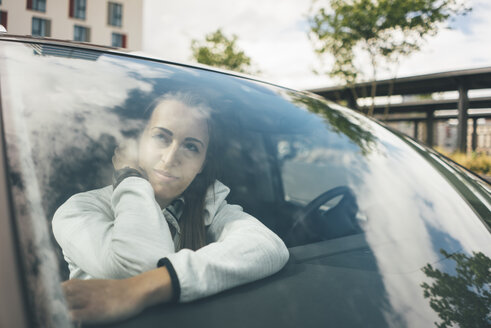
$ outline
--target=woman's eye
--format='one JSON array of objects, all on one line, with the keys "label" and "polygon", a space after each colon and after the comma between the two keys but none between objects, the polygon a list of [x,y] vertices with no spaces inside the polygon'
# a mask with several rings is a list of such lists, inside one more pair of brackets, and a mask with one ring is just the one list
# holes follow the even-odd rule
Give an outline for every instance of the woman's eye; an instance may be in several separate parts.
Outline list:
[{"label": "woman's eye", "polygon": [[158,133],[159,134],[156,134],[152,135],[152,138],[160,142],[165,142],[169,141],[166,139],[168,139],[166,135]]},{"label": "woman's eye", "polygon": [[186,149],[191,151],[194,152],[198,153],[199,151],[198,147],[195,145],[191,143],[189,144],[187,144],[185,145]]}]

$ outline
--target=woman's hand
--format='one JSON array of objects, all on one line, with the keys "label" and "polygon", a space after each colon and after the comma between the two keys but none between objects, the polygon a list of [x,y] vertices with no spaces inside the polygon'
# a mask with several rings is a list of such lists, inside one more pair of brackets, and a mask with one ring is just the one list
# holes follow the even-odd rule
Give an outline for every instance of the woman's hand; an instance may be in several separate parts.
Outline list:
[{"label": "woman's hand", "polygon": [[114,154],[112,158],[112,162],[115,170],[118,170],[127,167],[133,168],[139,170],[138,157],[138,142],[134,139],[128,139],[120,144],[115,150]]},{"label": "woman's hand", "polygon": [[62,283],[63,288],[73,322],[94,323],[104,323],[123,320],[137,314],[143,310],[142,303],[132,289],[126,278],[125,280],[69,280]]},{"label": "woman's hand", "polygon": [[63,282],[62,285],[72,320],[76,322],[87,323],[106,323],[120,321],[136,315],[142,311],[147,307],[170,300],[172,295],[172,288],[169,274],[166,268],[162,267],[141,274],[131,278],[119,280],[104,280],[100,279],[92,280],[80,280],[76,279]]}]

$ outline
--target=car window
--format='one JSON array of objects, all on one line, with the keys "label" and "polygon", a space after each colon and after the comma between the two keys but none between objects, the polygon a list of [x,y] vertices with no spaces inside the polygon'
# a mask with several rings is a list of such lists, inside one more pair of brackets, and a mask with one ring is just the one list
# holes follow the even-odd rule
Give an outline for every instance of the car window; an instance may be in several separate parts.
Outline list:
[{"label": "car window", "polygon": [[[220,175],[231,187],[231,198],[274,227],[281,220],[291,224],[293,212],[332,188],[346,185],[355,197],[358,210],[354,218],[373,227],[373,233],[401,237],[407,234],[406,226],[396,225],[388,232],[386,223],[404,221],[408,226],[414,217],[428,217],[426,224],[431,224],[431,217],[440,211],[451,217],[475,217],[467,205],[458,200],[458,194],[447,188],[443,177],[431,193],[422,183],[434,170],[406,144],[385,130],[362,117],[294,92],[242,79],[224,79],[220,74],[96,52],[44,45],[17,45],[5,48],[8,64],[4,66],[9,78],[5,82],[7,108],[18,108],[4,113],[10,123],[7,127],[13,184],[23,188],[23,170],[31,169],[45,214],[49,219],[58,206],[74,193],[104,187],[112,182],[111,158],[115,147],[124,140],[134,138],[146,120],[145,112],[154,100],[163,94],[183,91],[196,93],[221,112],[223,139]],[[420,163],[417,170],[409,163]],[[428,200],[419,204],[418,197]],[[452,196],[457,201],[448,203]]]},{"label": "car window", "polygon": [[[415,150],[415,146],[361,115],[303,93],[214,72],[102,52],[41,44],[4,43],[0,49],[2,105],[11,188],[17,217],[26,230],[23,242],[28,265],[36,261],[60,271],[60,279],[67,279],[68,270],[60,250],[50,233],[50,222],[57,208],[74,194],[111,185],[113,176],[112,158],[115,149],[121,142],[137,137],[146,124],[149,105],[164,94],[184,92],[198,95],[220,114],[221,143],[217,167],[219,179],[231,189],[227,202],[241,206],[281,237],[299,261],[343,267],[347,265],[342,256],[344,251],[365,248],[371,253],[356,253],[358,257],[371,256],[352,264],[352,268],[379,272],[414,272],[427,263],[435,263],[443,258],[439,250],[471,252],[488,244],[489,234],[480,218],[457,189],[440,171],[446,169],[430,162]],[[384,276],[384,292],[389,295],[413,293],[415,298],[423,300],[422,292],[401,287],[400,280]],[[402,313],[407,304],[394,302],[391,306]],[[44,272],[41,278],[50,285],[57,284]],[[340,247],[345,249],[334,257],[328,255]],[[32,235],[38,236],[36,243],[31,243]],[[55,249],[56,258],[48,251]],[[407,286],[419,285],[416,280]],[[35,289],[35,279],[30,288]]]}]

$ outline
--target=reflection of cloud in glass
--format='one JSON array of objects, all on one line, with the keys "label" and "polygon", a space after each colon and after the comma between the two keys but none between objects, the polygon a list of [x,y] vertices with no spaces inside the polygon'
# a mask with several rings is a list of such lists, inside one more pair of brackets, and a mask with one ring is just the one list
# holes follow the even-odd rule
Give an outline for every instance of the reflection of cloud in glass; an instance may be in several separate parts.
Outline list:
[{"label": "reflection of cloud in glass", "polygon": [[483,245],[489,245],[489,236],[472,210],[458,194],[428,162],[384,129],[379,127],[377,134],[384,142],[385,152],[391,156],[381,156],[376,153],[369,154],[362,186],[358,186],[359,206],[369,217],[366,237],[375,256],[380,270],[389,273],[404,273],[404,275],[384,274],[384,284],[393,309],[406,319],[408,326],[419,326],[423,323],[422,318],[435,316],[425,305],[423,298],[417,287],[422,274],[417,270],[426,263],[434,263],[441,259],[437,249],[443,247],[450,251],[455,251],[461,247],[468,251],[475,249],[482,249]]},{"label": "reflection of cloud in glass", "polygon": [[340,150],[336,149],[329,149],[323,148],[317,147],[319,148],[313,148],[309,153],[301,154],[292,160],[298,161],[302,161],[306,163],[329,164],[329,166],[333,165],[338,166],[352,166],[357,159],[356,155],[350,152]]},{"label": "reflection of cloud in glass", "polygon": [[306,108],[309,112],[320,114],[326,121],[328,128],[347,137],[360,148],[362,154],[370,153],[376,145],[376,137],[371,131],[373,124],[360,115],[346,109],[333,103],[328,105],[325,101],[313,97],[301,96],[300,94],[292,92],[287,92],[287,95],[295,105]]},{"label": "reflection of cloud in glass", "polygon": [[[146,65],[132,59],[117,58],[109,55],[85,56],[79,53],[75,58],[68,58],[69,53],[50,56],[47,51],[42,53],[24,45],[14,43],[5,45],[0,51],[3,63],[2,72],[2,94],[10,175],[17,219],[20,227],[20,240],[26,268],[32,268],[27,284],[31,297],[30,302],[38,311],[35,315],[34,322],[52,322],[51,326],[66,326],[67,319],[60,288],[55,285],[59,284],[57,262],[64,268],[61,255],[57,260],[53,254],[51,245],[55,244],[51,238],[45,218],[49,221],[55,209],[70,196],[77,192],[110,184],[112,172],[111,159],[114,148],[121,139],[142,127],[142,122],[122,114],[130,109],[136,112],[142,112],[150,101],[146,98],[155,90],[151,78],[168,78],[172,73],[153,63]],[[141,108],[132,108],[140,105],[135,99],[147,100]],[[50,286],[47,291],[38,286]],[[53,318],[42,318],[53,313]]]},{"label": "reflection of cloud in glass", "polygon": [[[310,135],[292,134],[290,141],[287,137],[281,138],[278,147],[283,163],[282,172],[285,191],[293,190],[297,199],[311,199],[315,194],[338,185],[347,185],[355,192],[360,212],[366,215],[365,236],[382,275],[387,298],[390,304],[385,313],[389,325],[400,326],[402,320],[409,326],[424,326],[437,319],[436,315],[427,305],[418,287],[423,275],[419,269],[427,263],[434,263],[441,260],[440,247],[450,251],[481,249],[488,247],[486,251],[491,253],[491,244],[489,235],[475,213],[440,173],[424,158],[392,133],[362,116],[342,108],[327,112],[337,112],[336,117],[326,118],[327,129],[332,132],[317,133],[313,124],[309,126]],[[321,106],[301,99],[300,104],[326,117],[324,112],[315,108]],[[348,139],[358,146],[359,150],[347,144]],[[300,190],[303,182],[310,187],[306,190]]]},{"label": "reflection of cloud in glass", "polygon": [[[283,162],[282,173],[285,191],[293,190],[295,199],[312,199],[315,193],[343,184],[353,189],[361,212],[366,216],[365,236],[382,275],[385,289],[390,305],[386,310],[386,320],[394,326],[401,326],[401,320],[409,326],[425,326],[438,318],[427,305],[418,287],[422,278],[421,267],[427,263],[434,263],[441,260],[440,247],[450,251],[484,249],[491,253],[491,241],[487,231],[468,204],[434,167],[422,156],[385,128],[360,115],[343,108],[328,109],[319,101],[303,98],[294,94],[289,94],[295,104],[325,117],[324,135],[316,133],[316,125],[312,123],[306,136],[293,132],[291,139],[285,138],[279,140],[278,151]],[[307,191],[300,189],[304,181],[309,186]],[[350,146],[347,140],[358,147]]]},{"label": "reflection of cloud in glass", "polygon": [[175,68],[181,71],[183,71],[191,75],[196,77],[200,76],[200,70],[195,69],[184,66],[175,66]]},{"label": "reflection of cloud in glass", "polygon": [[[15,122],[24,124],[29,136],[30,145],[22,145],[27,149],[32,149],[38,172],[44,172],[45,176],[39,177],[42,186],[48,186],[47,176],[57,173],[52,171],[57,159],[61,156],[73,156],[78,159],[90,149],[92,154],[98,150],[93,148],[93,142],[102,143],[102,150],[112,152],[111,148],[122,136],[120,132],[138,128],[140,123],[130,120],[121,121],[119,115],[110,109],[123,106],[131,93],[137,91],[143,94],[150,94],[154,88],[151,83],[141,80],[132,75],[132,70],[137,69],[139,76],[150,77],[168,77],[171,73],[163,69],[150,68],[140,63],[108,56],[100,56],[97,61],[56,57],[36,56],[28,47],[17,46],[4,48],[4,53],[7,57],[8,89],[19,91],[16,95],[12,94],[15,105],[12,109],[11,115],[17,115]],[[23,127],[18,124],[8,126],[8,131],[15,133],[23,133]],[[70,158],[64,158],[64,161],[70,162]]]},{"label": "reflection of cloud in glass", "polygon": [[162,65],[155,63],[155,65],[150,65],[147,63],[143,64],[133,60],[121,59],[120,57],[110,56],[103,56],[101,59],[103,62],[117,66],[125,71],[130,72],[139,76],[143,78],[155,79],[156,78],[170,78],[173,74],[173,72],[169,70],[162,67]]},{"label": "reflection of cloud in glass", "polygon": [[[111,159],[114,148],[119,141],[142,126],[142,121],[118,115],[129,106],[139,106],[127,100],[136,94],[141,97],[151,94],[154,88],[151,82],[142,80],[151,77],[164,78],[170,76],[169,72],[131,62],[104,55],[88,60],[58,56],[40,56],[33,49],[20,44],[7,44],[0,52],[4,63],[2,74],[2,96],[7,137],[7,149],[15,202],[20,226],[24,227],[22,242],[28,263],[26,267],[39,269],[39,278],[47,281],[37,284],[35,273],[29,284],[34,296],[40,294],[36,286],[50,286],[57,282],[53,272],[46,268],[52,267],[53,258],[48,246],[50,242],[45,218],[50,219],[55,209],[70,196],[79,191],[101,187],[110,183],[112,172]],[[34,297],[33,302],[42,301],[41,297]],[[138,74],[131,73],[133,69],[138,69]],[[137,108],[140,112],[146,108]]]},{"label": "reflection of cloud in glass", "polygon": [[362,157],[358,151],[354,151],[345,148],[339,147],[343,142],[339,143],[336,148],[329,144],[336,135],[331,133],[322,137],[306,134],[281,135],[277,137],[277,146],[280,160],[283,188],[287,199],[294,199],[303,203],[307,203],[324,192],[336,186],[341,186],[346,185],[348,180],[353,182],[352,185],[359,185],[354,181],[358,179],[358,171],[363,169]]}]

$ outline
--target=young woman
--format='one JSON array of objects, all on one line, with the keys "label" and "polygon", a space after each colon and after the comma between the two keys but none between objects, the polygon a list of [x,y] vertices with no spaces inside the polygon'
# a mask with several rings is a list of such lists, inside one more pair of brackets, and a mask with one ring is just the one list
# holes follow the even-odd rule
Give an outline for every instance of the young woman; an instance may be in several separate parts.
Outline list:
[{"label": "young woman", "polygon": [[273,274],[282,268],[288,259],[288,251],[280,239],[256,219],[243,212],[240,206],[227,204],[225,199],[230,190],[215,178],[217,147],[217,137],[211,110],[189,95],[175,94],[165,96],[157,101],[148,122],[136,145],[127,145],[116,150],[113,160],[115,178],[113,186],[78,194],[72,197],[56,211],[53,221],[54,236],[62,248],[70,270],[70,280],[63,284],[68,304],[74,319],[86,322],[101,322],[122,319],[137,313],[149,305],[169,301],[186,302],[217,293],[226,289]]}]

